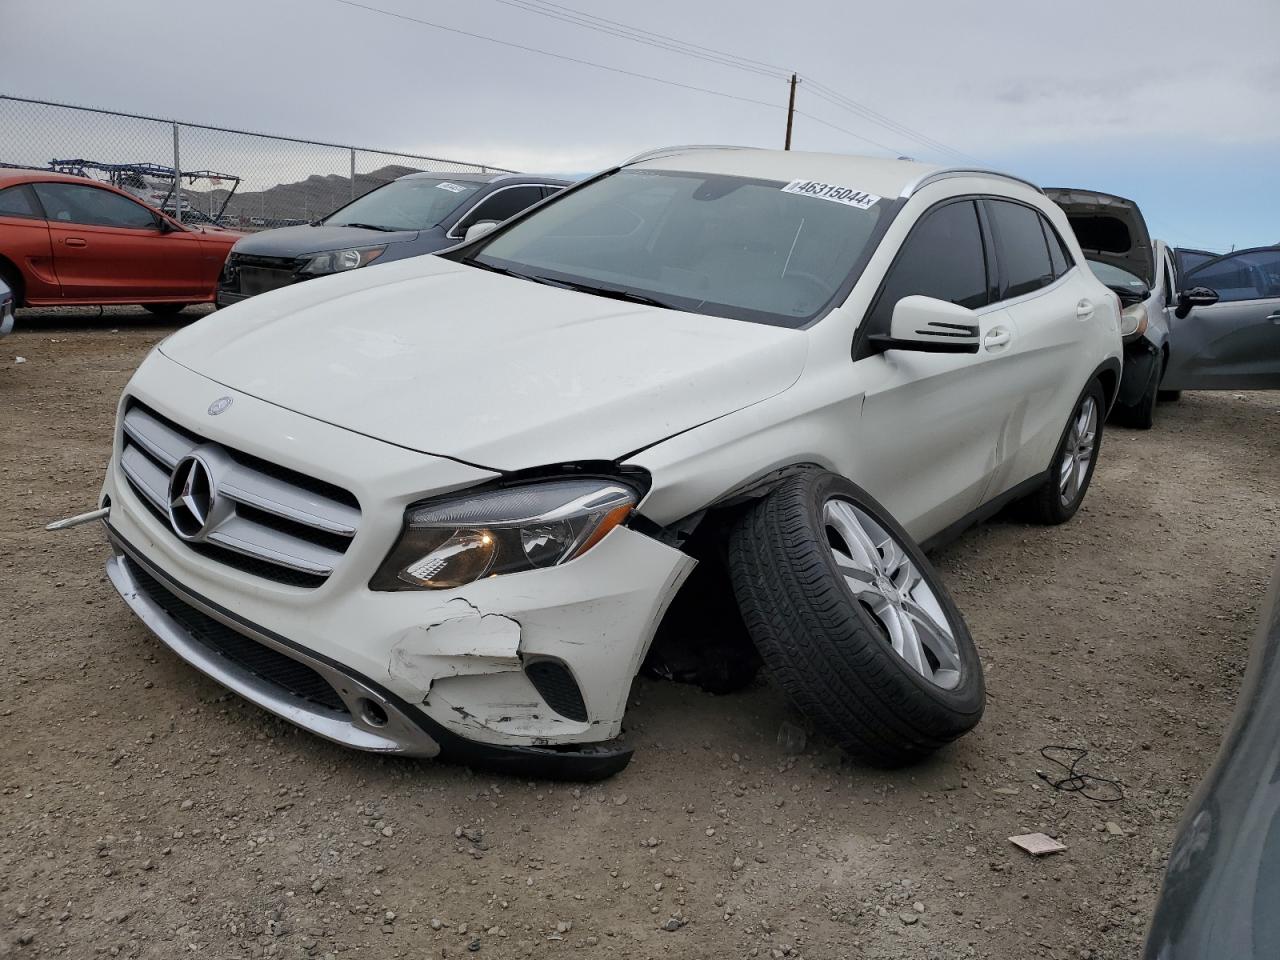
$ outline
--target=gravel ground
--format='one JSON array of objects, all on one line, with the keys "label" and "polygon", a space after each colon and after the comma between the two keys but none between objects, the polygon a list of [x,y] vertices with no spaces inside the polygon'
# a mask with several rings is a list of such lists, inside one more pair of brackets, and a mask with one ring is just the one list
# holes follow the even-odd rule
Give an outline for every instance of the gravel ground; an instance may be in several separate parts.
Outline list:
[{"label": "gravel ground", "polygon": [[[638,750],[630,768],[609,782],[588,787],[497,778],[446,765],[375,758],[328,746],[226,693],[172,656],[125,611],[101,572],[107,549],[96,526],[48,535],[44,522],[93,507],[109,446],[114,400],[142,355],[170,329],[136,310],[22,314],[18,333],[0,343],[0,575],[5,586],[0,645],[0,957],[408,957],[496,956],[907,958],[1129,958],[1136,955],[1180,811],[1211,759],[1232,708],[1280,530],[1280,398],[1275,394],[1193,394],[1161,408],[1153,432],[1109,430],[1086,506],[1073,522],[1052,530],[994,521],[934,557],[978,641],[988,673],[989,712],[976,732],[921,766],[893,773],[858,768],[816,737],[798,749],[784,705],[766,684],[720,699],[677,684],[637,680],[627,729]],[[1109,805],[1052,789],[1035,776],[1048,743],[1087,747],[1084,769],[1122,781],[1126,799]],[[1006,837],[1031,830],[1057,835],[1068,850],[1037,861],[1012,848]]]}]

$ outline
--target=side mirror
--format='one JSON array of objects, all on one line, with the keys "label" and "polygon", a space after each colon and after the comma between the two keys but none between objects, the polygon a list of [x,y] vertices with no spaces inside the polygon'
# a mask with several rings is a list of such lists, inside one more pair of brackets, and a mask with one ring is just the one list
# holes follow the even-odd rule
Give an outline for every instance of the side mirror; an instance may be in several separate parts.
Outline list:
[{"label": "side mirror", "polygon": [[469,242],[480,238],[494,230],[499,225],[499,221],[486,220],[482,221],[476,221],[467,228],[464,235],[464,242]]},{"label": "side mirror", "polygon": [[874,334],[868,339],[881,350],[895,349],[935,353],[978,353],[980,345],[978,320],[972,310],[952,303],[920,295],[912,295],[899,300],[892,312],[890,334]]},{"label": "side mirror", "polygon": [[1182,318],[1187,316],[1192,308],[1198,306],[1209,306],[1219,302],[1220,296],[1215,290],[1201,286],[1182,292],[1178,295],[1177,306],[1175,312],[1175,317]]}]

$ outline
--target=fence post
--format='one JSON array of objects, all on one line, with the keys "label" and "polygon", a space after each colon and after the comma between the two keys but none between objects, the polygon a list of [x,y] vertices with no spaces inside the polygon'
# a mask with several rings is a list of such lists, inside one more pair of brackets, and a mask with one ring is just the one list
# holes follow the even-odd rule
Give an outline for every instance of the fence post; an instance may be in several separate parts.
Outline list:
[{"label": "fence post", "polygon": [[173,126],[173,159],[174,181],[174,217],[180,224],[183,220],[182,211],[182,198],[181,175],[179,140],[179,124],[175,122]]},{"label": "fence post", "polygon": [[355,148],[349,148],[350,160],[350,180],[351,198],[353,201],[356,197],[356,185]]}]

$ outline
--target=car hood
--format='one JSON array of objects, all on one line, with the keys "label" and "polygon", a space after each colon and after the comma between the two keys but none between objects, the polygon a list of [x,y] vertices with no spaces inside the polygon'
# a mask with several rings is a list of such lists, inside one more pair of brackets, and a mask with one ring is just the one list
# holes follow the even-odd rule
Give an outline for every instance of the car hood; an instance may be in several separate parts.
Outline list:
[{"label": "car hood", "polygon": [[1083,251],[1089,259],[1105,262],[1134,274],[1145,282],[1149,288],[1155,285],[1155,260],[1147,225],[1136,203],[1125,198],[1094,191],[1070,188],[1046,188],[1044,193],[1064,210]]},{"label": "car hood", "polygon": [[229,246],[250,235],[242,232],[219,227],[202,226],[189,228],[200,234],[202,240]]},{"label": "car hood", "polygon": [[324,226],[301,225],[268,230],[244,236],[235,244],[234,253],[248,255],[293,258],[331,250],[409,241],[418,237],[418,231],[402,231],[390,232],[343,226]]},{"label": "car hood", "polygon": [[210,315],[167,339],[160,350],[169,358],[225,386],[337,426],[415,450],[501,470],[585,460],[612,460],[786,390],[799,377],[807,354],[807,335],[801,331],[638,305],[497,275],[431,255],[387,264],[374,271],[353,271],[272,291]]}]

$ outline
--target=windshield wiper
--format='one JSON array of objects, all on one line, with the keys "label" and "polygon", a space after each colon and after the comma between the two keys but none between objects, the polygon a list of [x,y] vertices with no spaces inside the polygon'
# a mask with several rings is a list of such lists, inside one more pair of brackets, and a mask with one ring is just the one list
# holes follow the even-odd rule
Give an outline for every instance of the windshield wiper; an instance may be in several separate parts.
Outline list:
[{"label": "windshield wiper", "polygon": [[675,306],[645,294],[621,288],[604,287],[582,282],[538,277],[533,279],[582,292],[607,298],[620,300],[665,309],[677,309]]},{"label": "windshield wiper", "polygon": [[400,232],[400,228],[374,224],[358,222],[333,225],[337,226],[342,226],[372,230],[383,232]]},{"label": "windshield wiper", "polygon": [[603,297],[666,309],[678,309],[672,305],[644,294],[619,288],[602,287],[577,281],[571,281],[539,275],[522,273],[472,258],[464,258],[459,262],[502,275],[560,288],[573,290]]},{"label": "windshield wiper", "polygon": [[561,286],[558,282],[541,276],[526,274],[488,263],[483,262],[473,258],[463,258],[458,262],[501,275],[508,276],[541,284]]}]

